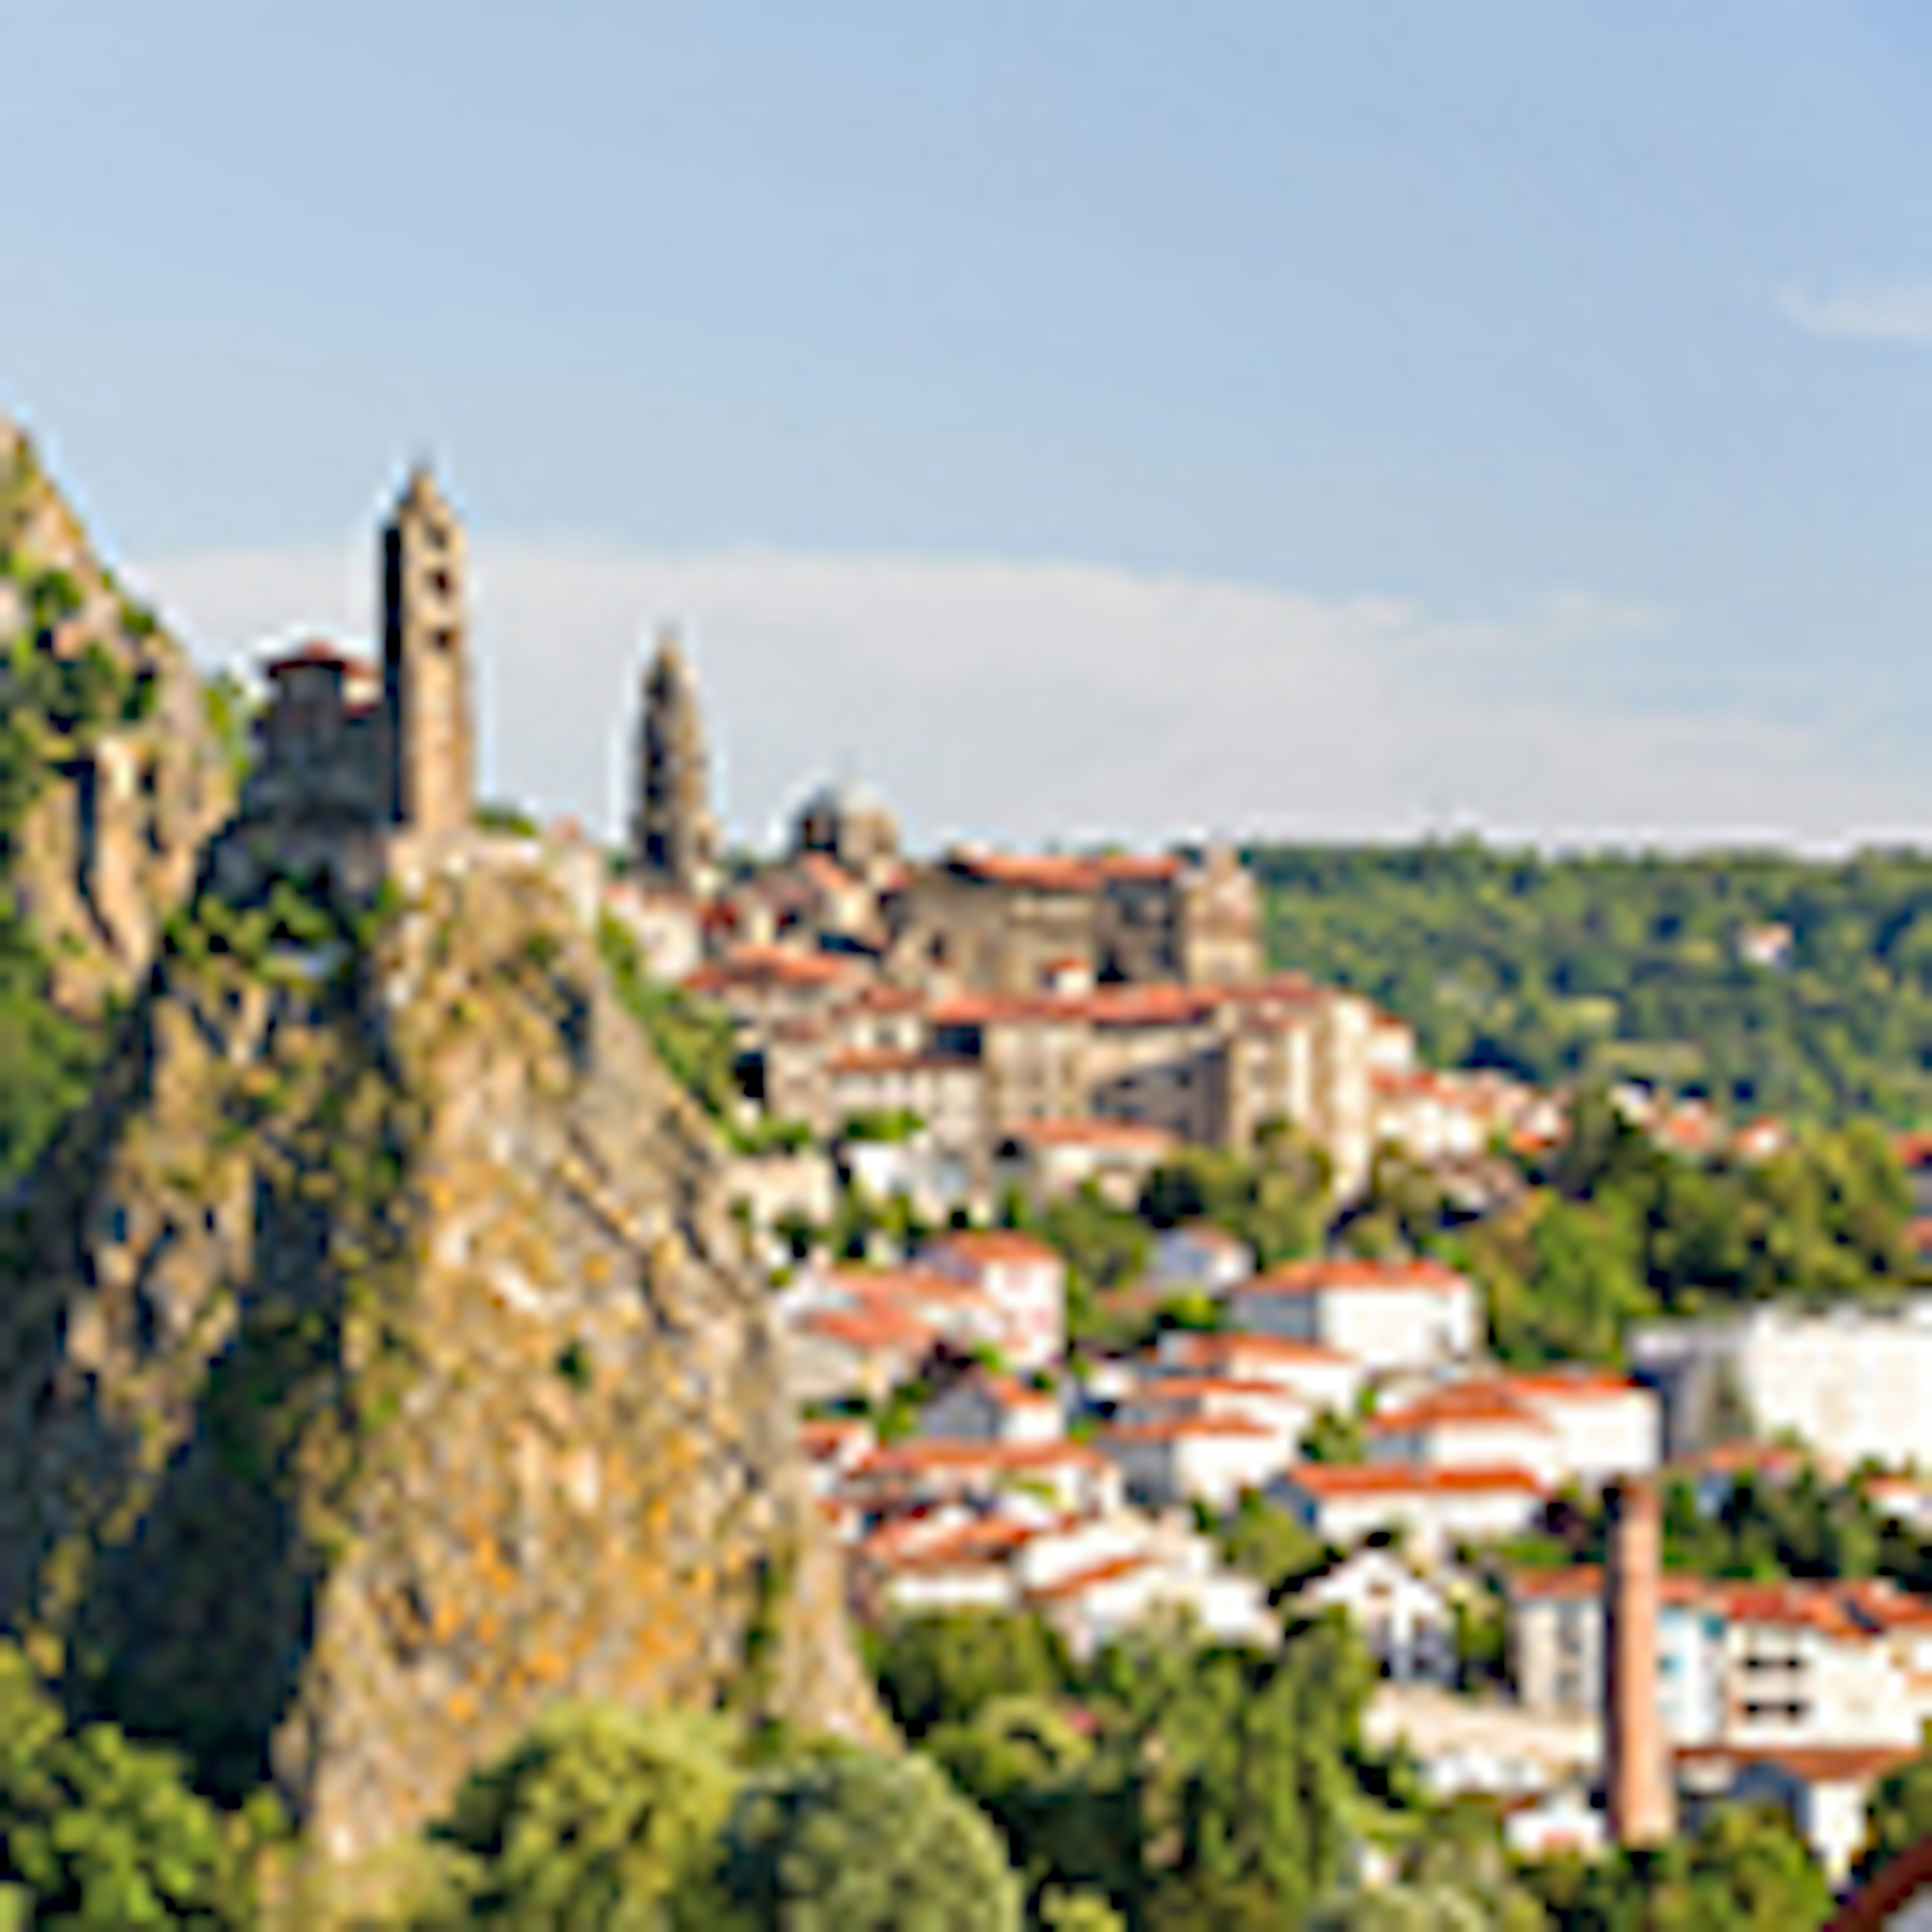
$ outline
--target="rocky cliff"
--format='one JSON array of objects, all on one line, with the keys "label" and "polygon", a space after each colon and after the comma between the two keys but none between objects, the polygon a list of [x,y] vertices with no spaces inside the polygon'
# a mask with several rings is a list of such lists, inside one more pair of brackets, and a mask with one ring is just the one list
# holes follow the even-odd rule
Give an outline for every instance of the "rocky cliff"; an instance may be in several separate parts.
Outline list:
[{"label": "rocky cliff", "polygon": [[762,1288],[742,1264],[706,1130],[608,993],[581,916],[532,845],[469,839],[397,864],[404,884],[357,913],[279,884],[244,909],[206,897],[179,920],[93,1102],[51,1148],[8,1235],[12,1287],[0,1316],[0,1606],[76,1704],[179,1741],[214,1784],[238,1791],[272,1775],[329,1854],[350,1857],[434,1814],[478,1759],[500,1750],[554,1699],[744,1702],[810,1728],[863,1732],[878,1722],[846,1636],[836,1575],[800,1478]]},{"label": "rocky cliff", "polygon": [[0,863],[17,910],[49,965],[52,996],[67,1011],[87,1015],[137,986],[152,957],[161,923],[192,889],[201,849],[231,807],[231,778],[208,717],[202,691],[182,649],[103,565],[23,433],[0,416]]}]

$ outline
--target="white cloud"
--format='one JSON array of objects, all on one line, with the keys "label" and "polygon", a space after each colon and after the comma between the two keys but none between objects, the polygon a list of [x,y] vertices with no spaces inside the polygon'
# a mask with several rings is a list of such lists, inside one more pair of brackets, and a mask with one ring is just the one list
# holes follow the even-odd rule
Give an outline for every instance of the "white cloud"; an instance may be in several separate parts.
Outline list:
[{"label": "white cloud", "polygon": [[[608,824],[618,820],[637,667],[652,630],[668,620],[686,626],[704,690],[730,820],[752,837],[766,836],[808,784],[843,763],[855,766],[894,799],[919,841],[972,834],[1045,839],[1259,832],[1316,837],[1479,828],[1502,836],[1671,841],[1720,836],[1833,839],[1912,822],[1910,774],[1892,781],[1860,768],[1823,722],[1798,728],[1748,714],[1616,708],[1593,673],[1623,644],[1670,630],[1667,613],[1575,590],[1556,591],[1510,620],[1455,621],[1390,597],[1325,598],[1243,584],[1082,566],[757,551],[664,556],[605,546],[482,543],[476,553],[484,762],[492,790]],[[142,574],[211,659],[307,629],[366,636],[373,592],[365,560],[302,550],[155,559]]]},{"label": "white cloud", "polygon": [[1832,293],[1821,293],[1794,286],[1780,292],[1779,306],[1786,319],[1805,332],[1822,336],[1918,346],[1932,346],[1932,280],[1894,284],[1856,285]]}]

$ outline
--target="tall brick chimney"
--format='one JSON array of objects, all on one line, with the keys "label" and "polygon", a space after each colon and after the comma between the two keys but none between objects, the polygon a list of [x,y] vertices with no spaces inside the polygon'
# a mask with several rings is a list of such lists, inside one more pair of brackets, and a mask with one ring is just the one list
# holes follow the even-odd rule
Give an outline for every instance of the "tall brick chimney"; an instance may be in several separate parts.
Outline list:
[{"label": "tall brick chimney", "polygon": [[1634,1478],[1612,1486],[1607,1495],[1610,1519],[1609,1556],[1605,1573],[1604,1662],[1606,1801],[1611,1832],[1616,1842],[1625,1846],[1651,1846],[1667,1841],[1674,1832],[1674,1802],[1668,1750],[1659,1707],[1659,1623],[1662,1532],[1658,1492],[1654,1480]]}]

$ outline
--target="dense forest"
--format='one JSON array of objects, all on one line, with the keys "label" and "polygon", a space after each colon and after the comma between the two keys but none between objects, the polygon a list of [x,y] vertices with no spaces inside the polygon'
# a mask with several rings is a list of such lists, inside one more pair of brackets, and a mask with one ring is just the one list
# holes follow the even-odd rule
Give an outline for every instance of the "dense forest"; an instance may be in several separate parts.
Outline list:
[{"label": "dense forest", "polygon": [[1873,850],[1834,863],[1759,852],[1559,857],[1460,841],[1411,847],[1255,847],[1245,855],[1264,885],[1268,943],[1275,962],[1361,989],[1414,1024],[1431,1064],[1502,1066],[1544,1084],[1583,1072],[1636,1074],[1739,1108],[1821,1118],[1869,1112],[1900,1124],[1932,1118],[1932,856]]}]

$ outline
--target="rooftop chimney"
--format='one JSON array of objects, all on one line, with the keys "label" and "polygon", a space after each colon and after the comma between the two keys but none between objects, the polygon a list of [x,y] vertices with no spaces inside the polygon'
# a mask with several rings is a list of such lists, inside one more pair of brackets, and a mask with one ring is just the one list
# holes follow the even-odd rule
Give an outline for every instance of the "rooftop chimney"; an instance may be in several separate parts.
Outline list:
[{"label": "rooftop chimney", "polygon": [[1667,1750],[1659,1707],[1659,1620],[1661,1526],[1658,1493],[1654,1481],[1635,1478],[1612,1486],[1607,1495],[1610,1517],[1609,1558],[1605,1572],[1604,1662],[1606,1795],[1610,1828],[1616,1841],[1625,1846],[1652,1846],[1669,1840],[1674,1830],[1674,1807]]}]

